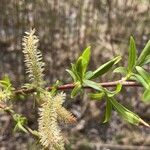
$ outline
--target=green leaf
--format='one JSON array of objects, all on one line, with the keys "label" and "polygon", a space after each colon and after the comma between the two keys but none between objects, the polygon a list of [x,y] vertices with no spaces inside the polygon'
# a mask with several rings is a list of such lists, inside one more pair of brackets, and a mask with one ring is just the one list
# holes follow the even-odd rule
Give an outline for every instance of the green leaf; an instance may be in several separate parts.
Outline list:
[{"label": "green leaf", "polygon": [[86,71],[85,78],[86,79],[90,79],[93,74],[93,72],[92,71],[88,71],[87,73]]},{"label": "green leaf", "polygon": [[4,89],[9,89],[7,88],[11,87],[11,83],[9,78],[6,74],[2,80],[0,80],[0,84],[2,85]]},{"label": "green leaf", "polygon": [[88,64],[89,64],[91,53],[91,47],[89,47],[91,46],[87,47],[84,51],[82,55],[82,62],[83,70],[83,74],[86,72]]},{"label": "green leaf", "polygon": [[70,76],[74,79],[72,80],[76,81],[76,77],[73,71],[72,71],[68,69],[65,70],[70,74]]},{"label": "green leaf", "polygon": [[146,89],[143,94],[143,101],[147,103],[149,103],[150,101],[150,89]]},{"label": "green leaf", "polygon": [[97,77],[102,75],[108,71],[109,70],[110,70],[113,65],[117,63],[121,60],[121,57],[119,56],[115,58],[102,65],[97,69],[93,72],[93,74],[90,79],[92,79],[97,78]]},{"label": "green leaf", "polygon": [[141,76],[146,82],[146,84],[147,82],[149,86],[150,84],[150,74],[143,69],[142,67],[136,66],[136,69]]},{"label": "green leaf", "polygon": [[101,100],[102,100],[102,99],[105,95],[106,94],[102,91],[103,92],[95,93],[91,93],[89,94],[90,98],[94,100],[99,100],[97,101]]},{"label": "green leaf", "polygon": [[149,55],[147,56],[146,57],[144,62],[144,66],[145,65],[150,63],[150,55]]},{"label": "green leaf", "polygon": [[75,82],[76,81],[80,81],[80,76],[78,74],[77,70],[76,65],[71,63],[72,72],[73,72],[76,78]]},{"label": "green leaf", "polygon": [[131,78],[137,81],[143,85],[147,90],[149,87],[148,83],[142,78],[144,77],[142,77],[138,74],[134,74]]},{"label": "green leaf", "polygon": [[108,98],[106,101],[106,107],[105,114],[105,118],[103,122],[104,123],[108,122],[110,119],[112,111],[112,105],[110,101],[109,100]]},{"label": "green leaf", "polygon": [[82,87],[80,83],[81,82],[77,82],[75,85],[75,86],[71,93],[71,98],[75,97],[80,91],[81,91]]},{"label": "green leaf", "polygon": [[117,84],[116,90],[114,91],[110,91],[106,89],[105,90],[107,94],[108,97],[112,97],[120,92],[122,88],[122,85],[121,84]]},{"label": "green leaf", "polygon": [[141,53],[137,61],[137,65],[140,66],[142,66],[144,64],[145,60],[145,59],[150,53],[150,40],[149,40],[144,48]]},{"label": "green leaf", "polygon": [[13,117],[14,121],[15,119],[16,124],[14,130],[15,131],[21,130],[22,131],[26,133],[27,133],[29,132],[25,129],[24,125],[28,124],[27,123],[27,119],[21,115],[17,114],[14,114]]},{"label": "green leaf", "polygon": [[128,71],[131,72],[132,72],[133,69],[136,63],[137,54],[136,53],[136,47],[135,42],[132,36],[130,38],[129,54],[128,63]]},{"label": "green leaf", "polygon": [[88,86],[96,90],[101,91],[102,91],[102,89],[101,85],[97,83],[90,80],[85,80],[83,81],[84,85],[83,83],[84,86]]},{"label": "green leaf", "polygon": [[141,123],[146,126],[149,127],[149,125],[145,122],[136,114],[129,110],[119,103],[117,101],[115,98],[111,97],[110,100],[113,106],[120,116],[125,120],[130,123],[135,125],[139,125],[139,123]]},{"label": "green leaf", "polygon": [[78,57],[80,58],[77,60],[76,67],[77,73],[79,76],[81,80],[83,76],[83,70],[82,61],[82,57]]},{"label": "green leaf", "polygon": [[127,75],[128,71],[127,73],[127,68],[123,67],[119,67],[117,68],[112,72],[117,73],[121,73],[123,75]]},{"label": "green leaf", "polygon": [[87,67],[89,63],[91,53],[90,48],[92,47],[87,47],[89,48],[86,48],[82,54],[78,59],[76,63],[76,68],[77,72],[80,77],[81,81],[82,80],[87,69]]}]

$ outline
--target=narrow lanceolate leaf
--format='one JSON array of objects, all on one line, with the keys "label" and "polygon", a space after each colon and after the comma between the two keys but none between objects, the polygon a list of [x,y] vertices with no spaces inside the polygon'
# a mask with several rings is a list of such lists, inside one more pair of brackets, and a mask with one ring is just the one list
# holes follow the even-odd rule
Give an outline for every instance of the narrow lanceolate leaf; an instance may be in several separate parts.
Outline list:
[{"label": "narrow lanceolate leaf", "polygon": [[137,81],[143,85],[147,90],[149,87],[148,83],[143,79],[144,78],[139,75],[140,74],[135,74],[132,76],[132,80],[133,79]]},{"label": "narrow lanceolate leaf", "polygon": [[112,105],[109,99],[109,97],[106,101],[106,105],[105,118],[103,123],[105,123],[109,121],[111,116],[112,109]]},{"label": "narrow lanceolate leaf", "polygon": [[119,56],[115,58],[102,65],[92,73],[94,74],[89,78],[91,79],[98,78],[96,77],[100,76],[104,74],[111,69],[112,66],[117,63],[121,60],[121,57]]},{"label": "narrow lanceolate leaf", "polygon": [[76,77],[72,70],[66,69],[66,70],[70,75],[73,79],[75,81],[76,81]]},{"label": "narrow lanceolate leaf", "polygon": [[74,74],[75,76],[75,80],[76,78],[75,82],[79,80],[80,80],[80,76],[78,74],[77,70],[76,65],[71,63],[71,70]]},{"label": "narrow lanceolate leaf", "polygon": [[150,63],[150,55],[149,55],[145,58],[144,65],[145,65]]},{"label": "narrow lanceolate leaf", "polygon": [[150,40],[149,40],[144,48],[141,53],[137,61],[137,65],[140,66],[142,66],[144,63],[146,58],[150,53]]},{"label": "narrow lanceolate leaf", "polygon": [[141,76],[146,82],[149,86],[150,84],[150,74],[143,69],[142,67],[136,66],[136,69]]},{"label": "narrow lanceolate leaf", "polygon": [[83,83],[84,86],[88,86],[96,90],[101,91],[102,91],[102,89],[101,85],[97,83],[90,80],[84,80]]},{"label": "narrow lanceolate leaf", "polygon": [[138,115],[129,110],[119,103],[117,101],[115,98],[111,97],[110,100],[113,106],[120,116],[125,120],[130,123],[135,125],[139,125],[140,123],[148,127],[150,127],[149,124],[148,124],[141,119]]},{"label": "narrow lanceolate leaf", "polygon": [[76,68],[78,76],[79,74],[80,79],[82,79],[83,75],[83,70],[82,57],[79,57],[79,58],[76,63]]},{"label": "narrow lanceolate leaf", "polygon": [[109,97],[112,97],[119,93],[121,91],[122,87],[122,85],[121,84],[117,84],[116,89],[115,91],[110,91],[106,89],[105,89],[107,93],[108,98]]},{"label": "narrow lanceolate leaf", "polygon": [[0,85],[2,85],[5,89],[11,86],[11,83],[9,78],[6,74],[3,79],[4,80],[0,80]]},{"label": "narrow lanceolate leaf", "polygon": [[82,80],[86,71],[87,67],[89,63],[91,53],[90,48],[89,46],[88,48],[86,48],[82,54],[78,59],[76,63],[76,68],[77,72],[80,77],[81,81]]},{"label": "narrow lanceolate leaf", "polygon": [[83,74],[86,72],[88,64],[89,64],[91,53],[91,47],[89,47],[91,46],[87,47],[84,51],[82,55],[82,62],[83,70]]},{"label": "narrow lanceolate leaf", "polygon": [[92,77],[93,73],[92,71],[87,71],[85,75],[85,79],[90,79]]},{"label": "narrow lanceolate leaf", "polygon": [[149,103],[150,101],[150,89],[146,89],[143,94],[143,101],[147,103]]},{"label": "narrow lanceolate leaf", "polygon": [[75,97],[82,89],[82,84],[81,86],[80,82],[77,82],[75,85],[75,86],[71,93],[71,98]]},{"label": "narrow lanceolate leaf", "polygon": [[89,96],[92,100],[98,100],[98,101],[102,100],[102,99],[105,95],[106,94],[102,91],[103,92],[95,93],[90,93]]},{"label": "narrow lanceolate leaf", "polygon": [[136,63],[137,54],[136,53],[136,47],[135,42],[132,36],[130,38],[129,54],[128,63],[128,71],[131,72],[132,72],[132,70],[134,67]]},{"label": "narrow lanceolate leaf", "polygon": [[117,67],[116,70],[115,68],[113,72],[115,73],[119,73],[125,76],[126,76],[128,72],[127,73],[127,68],[125,67]]}]

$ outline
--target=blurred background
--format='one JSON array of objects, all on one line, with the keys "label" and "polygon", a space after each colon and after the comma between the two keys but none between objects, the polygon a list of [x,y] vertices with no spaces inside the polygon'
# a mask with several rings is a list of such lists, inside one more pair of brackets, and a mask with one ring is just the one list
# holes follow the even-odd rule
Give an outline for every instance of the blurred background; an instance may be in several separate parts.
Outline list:
[{"label": "blurred background", "polygon": [[[109,60],[115,56],[120,55],[124,57],[120,64],[125,66],[127,63],[129,38],[132,34],[136,40],[137,48],[139,53],[150,38],[150,0],[0,0],[0,79],[6,74],[9,75],[13,84],[18,88],[28,81],[27,77],[25,74],[24,60],[21,43],[24,32],[29,30],[31,28],[35,28],[40,40],[39,47],[43,54],[44,60],[46,64],[45,73],[45,79],[49,86],[58,79],[64,83],[70,83],[71,79],[64,69],[70,68],[70,63],[75,61],[85,47],[91,45],[92,49],[92,56],[89,68],[93,70],[101,64]],[[105,102],[94,102],[89,99],[86,92],[82,95],[73,100],[68,96],[65,106],[78,118],[78,123],[74,125],[63,125],[64,135],[67,140],[67,150],[123,150],[131,149],[136,150],[142,146],[146,150],[150,145],[150,130],[141,126],[137,127],[130,125],[125,122],[114,112],[110,122],[106,124],[102,123],[105,107]],[[33,143],[34,140],[28,135],[13,132],[13,123],[9,116],[4,113],[0,113],[0,150],[32,150],[37,149]],[[118,98],[126,106],[141,116],[145,121],[150,122],[150,109],[148,109],[149,105],[141,102],[141,88],[126,88]],[[28,123],[31,128],[37,128],[37,111],[33,109],[33,102],[29,96],[28,100],[16,101],[16,107],[17,111],[24,114],[29,119]],[[110,74],[109,73],[97,80],[100,82],[117,80],[121,76]]]}]

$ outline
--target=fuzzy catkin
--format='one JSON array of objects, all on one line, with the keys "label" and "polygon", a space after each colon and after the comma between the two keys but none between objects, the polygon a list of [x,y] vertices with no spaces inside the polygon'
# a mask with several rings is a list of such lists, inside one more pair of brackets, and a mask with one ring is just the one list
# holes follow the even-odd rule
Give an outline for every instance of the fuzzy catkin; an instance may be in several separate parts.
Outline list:
[{"label": "fuzzy catkin", "polygon": [[76,122],[76,118],[70,113],[72,112],[67,111],[62,105],[66,96],[64,93],[60,93],[55,96],[51,96],[51,94],[50,93],[45,91],[40,97],[44,102],[39,110],[39,125],[40,141],[44,147],[48,147],[51,150],[58,150],[56,149],[63,150],[64,148],[64,141],[62,136],[61,131],[59,127],[58,120],[62,121],[66,123],[74,123]]},{"label": "fuzzy catkin", "polygon": [[35,34],[35,29],[31,30],[30,32],[26,32],[26,34],[23,39],[22,41],[23,51],[25,59],[26,72],[28,75],[30,80],[35,87],[42,87],[44,86],[44,82],[43,78],[44,76],[43,72],[44,70],[43,66],[44,68],[44,63],[42,61],[42,55],[40,51],[38,49],[38,44],[39,40],[37,36]]},{"label": "fuzzy catkin", "polygon": [[49,148],[51,150],[64,150],[64,141],[60,131],[60,129],[57,122],[57,117],[58,117],[56,109],[57,107],[57,103],[55,102],[55,98],[53,98],[47,94],[47,96],[48,100],[44,102],[39,110],[39,125],[40,141],[44,147]]},{"label": "fuzzy catkin", "polygon": [[38,37],[33,34],[35,34],[35,30],[34,29],[29,32],[26,32],[26,36],[24,36],[22,45],[23,47],[23,51],[25,59],[26,71],[28,74],[32,86],[37,89],[36,98],[36,99],[39,105],[40,103],[39,114],[38,125],[39,139],[42,146],[49,149],[50,150],[64,150],[64,142],[58,122],[58,120],[68,123],[72,123],[76,122],[76,118],[68,111],[62,106],[65,98],[67,96],[63,93],[56,94],[55,96],[52,96],[50,92],[46,91],[44,88],[44,76],[43,72],[44,70],[44,64],[42,61],[42,56],[41,52],[37,49],[38,45]]}]

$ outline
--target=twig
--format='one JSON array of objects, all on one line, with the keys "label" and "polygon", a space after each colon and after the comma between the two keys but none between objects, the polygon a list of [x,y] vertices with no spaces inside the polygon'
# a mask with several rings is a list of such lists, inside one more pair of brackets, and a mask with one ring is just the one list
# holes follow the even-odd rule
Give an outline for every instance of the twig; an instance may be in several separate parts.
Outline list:
[{"label": "twig", "polygon": [[[0,109],[3,109],[12,119],[13,117],[14,112],[15,113],[13,110],[9,110],[9,107],[7,105],[3,104],[0,103]],[[31,131],[33,130],[26,126],[23,127],[27,130],[29,134],[35,138],[36,137],[37,137],[34,133],[34,131]]]},{"label": "twig", "polygon": [[[107,82],[99,83],[101,86],[106,87],[114,87],[119,83],[123,85],[123,86],[130,87],[142,87],[142,85],[136,82],[132,81],[127,81],[117,80],[119,81]],[[72,83],[63,85],[57,87],[57,90],[64,90],[73,89],[75,86],[75,84]],[[22,94],[22,93],[26,94],[35,92],[35,89],[20,89],[15,91],[14,90],[15,94]],[[85,89],[91,89],[91,87],[87,86],[82,87]],[[51,85],[50,87],[45,88],[48,90],[52,90],[52,89]]]}]

